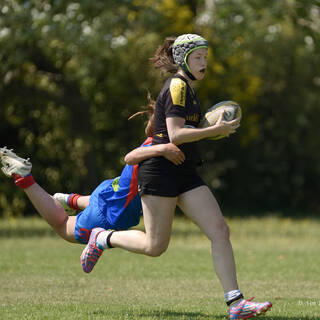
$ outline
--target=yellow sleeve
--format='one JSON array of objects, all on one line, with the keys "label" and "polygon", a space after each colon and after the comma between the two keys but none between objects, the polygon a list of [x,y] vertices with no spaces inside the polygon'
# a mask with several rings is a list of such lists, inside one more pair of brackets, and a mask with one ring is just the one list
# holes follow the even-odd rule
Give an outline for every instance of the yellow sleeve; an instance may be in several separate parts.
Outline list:
[{"label": "yellow sleeve", "polygon": [[174,78],[171,80],[170,87],[170,92],[173,105],[177,105],[183,107],[185,107],[186,96],[187,86],[186,88],[186,83],[182,80],[178,78]]}]

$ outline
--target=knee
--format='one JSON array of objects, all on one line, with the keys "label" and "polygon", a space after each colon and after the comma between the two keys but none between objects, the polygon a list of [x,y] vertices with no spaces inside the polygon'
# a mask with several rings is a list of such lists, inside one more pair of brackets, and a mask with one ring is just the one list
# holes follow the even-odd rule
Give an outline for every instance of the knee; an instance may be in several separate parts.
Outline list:
[{"label": "knee", "polygon": [[145,254],[151,257],[158,257],[162,255],[166,250],[168,246],[167,244],[155,243],[157,244],[152,244],[147,246],[145,250]]},{"label": "knee", "polygon": [[229,241],[230,237],[230,230],[225,220],[223,219],[221,219],[215,226],[215,228],[212,233],[210,238],[212,242],[222,242]]},{"label": "knee", "polygon": [[67,227],[68,217],[60,221],[56,221],[56,222],[51,224],[52,227],[58,235],[60,235],[63,239],[67,240]]}]

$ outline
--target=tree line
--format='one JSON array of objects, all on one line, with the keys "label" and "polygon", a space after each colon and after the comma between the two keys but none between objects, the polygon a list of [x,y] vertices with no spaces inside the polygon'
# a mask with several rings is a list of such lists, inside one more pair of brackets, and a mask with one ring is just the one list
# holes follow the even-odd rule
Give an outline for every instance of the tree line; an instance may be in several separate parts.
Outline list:
[{"label": "tree line", "polygon": [[[185,33],[199,33],[207,39],[210,45],[206,78],[196,90],[204,111],[213,104],[225,100],[236,100],[242,108],[243,118],[238,132],[228,139],[201,142],[204,164],[200,170],[206,181],[224,207],[236,212],[247,212],[257,210],[274,212],[284,210],[316,213],[320,211],[319,194],[320,165],[319,120],[318,114],[320,101],[320,0],[265,0],[261,1],[245,0],[162,0],[155,2],[150,0],[68,1],[4,0],[0,7],[0,128],[1,146],[13,147],[20,156],[31,157],[34,178],[51,193],[61,191],[88,194],[103,180],[119,175],[124,164],[123,156],[144,141],[144,118],[127,121],[129,117],[147,103],[147,92],[156,97],[166,77],[150,66],[149,59],[165,37]],[[27,200],[11,181],[1,178],[0,189],[0,216],[26,215],[34,212]]]}]

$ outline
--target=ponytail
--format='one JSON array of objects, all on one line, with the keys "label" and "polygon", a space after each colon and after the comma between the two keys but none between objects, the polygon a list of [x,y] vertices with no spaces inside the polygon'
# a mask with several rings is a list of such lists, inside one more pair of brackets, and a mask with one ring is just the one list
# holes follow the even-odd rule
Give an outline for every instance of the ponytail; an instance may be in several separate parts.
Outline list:
[{"label": "ponytail", "polygon": [[[175,73],[178,71],[178,67],[175,63],[173,57],[172,50],[173,44],[177,37],[167,37],[163,43],[163,44],[158,47],[153,57],[149,59],[153,66],[159,69],[163,72]],[[154,130],[154,115],[156,102],[152,98],[149,91],[147,95],[148,104],[143,110],[136,113],[130,116],[128,120],[132,119],[139,115],[147,115],[148,120],[146,122],[145,132],[148,137],[152,137]]]},{"label": "ponytail", "polygon": [[139,115],[147,115],[148,120],[146,122],[145,132],[148,138],[153,136],[154,128],[154,122],[155,102],[152,98],[150,93],[149,91],[147,96],[148,104],[144,109],[144,110],[138,112],[129,117],[128,121]]},{"label": "ponytail", "polygon": [[155,68],[159,68],[162,72],[176,73],[178,71],[178,67],[173,60],[172,47],[176,37],[167,37],[163,43],[163,44],[158,47],[154,55],[154,56],[149,59],[152,64]]}]

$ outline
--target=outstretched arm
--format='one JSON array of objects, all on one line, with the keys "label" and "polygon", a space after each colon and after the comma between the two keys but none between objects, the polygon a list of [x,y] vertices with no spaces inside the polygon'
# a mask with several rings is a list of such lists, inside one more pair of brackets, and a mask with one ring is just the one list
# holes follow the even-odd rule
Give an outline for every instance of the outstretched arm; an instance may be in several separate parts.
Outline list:
[{"label": "outstretched arm", "polygon": [[175,165],[179,165],[183,163],[185,159],[184,153],[175,145],[171,143],[166,143],[168,144],[163,144],[155,145],[148,147],[140,147],[133,150],[126,155],[124,159],[127,164],[132,165],[137,164],[146,159],[153,157],[163,156],[164,157],[175,164]]}]

